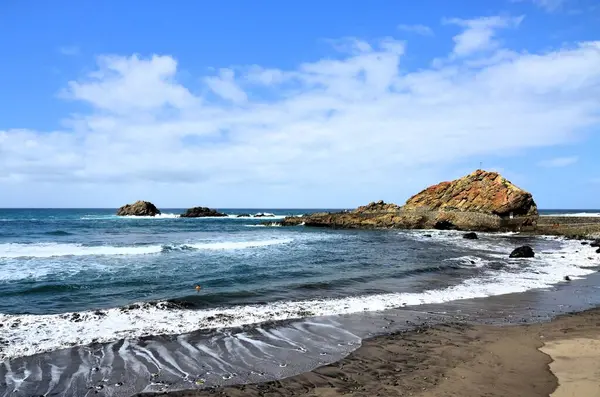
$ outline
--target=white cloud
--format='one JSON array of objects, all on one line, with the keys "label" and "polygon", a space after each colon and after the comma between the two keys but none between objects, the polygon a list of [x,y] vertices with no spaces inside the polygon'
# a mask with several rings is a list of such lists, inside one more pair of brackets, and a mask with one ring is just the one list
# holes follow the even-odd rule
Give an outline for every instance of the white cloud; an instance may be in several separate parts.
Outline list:
[{"label": "white cloud", "polygon": [[566,0],[532,0],[536,5],[546,10],[547,11],[551,12],[561,8],[566,2]]},{"label": "white cloud", "polygon": [[97,70],[84,78],[71,81],[62,96],[87,104],[92,110],[67,118],[61,131],[46,132],[23,129],[0,131],[0,190],[12,192],[0,198],[0,205],[116,206],[138,198],[154,200],[161,206],[191,205],[238,206],[305,206],[352,205],[378,198],[399,202],[428,183],[447,176],[458,162],[495,162],[498,156],[511,156],[525,149],[562,144],[579,138],[579,132],[600,125],[600,43],[592,42],[544,53],[511,53],[511,57],[490,54],[488,61],[474,66],[460,58],[439,68],[404,71],[401,66],[405,43],[387,39],[355,45],[360,51],[304,63],[288,70],[255,66],[220,70],[217,76],[197,77],[228,103],[189,89],[176,80],[179,65],[172,56],[100,56]]},{"label": "white cloud", "polygon": [[80,50],[78,46],[63,46],[59,48],[59,52],[64,55],[68,56],[72,56],[77,55],[80,53]]},{"label": "white cloud", "polygon": [[206,83],[213,92],[222,98],[237,103],[243,103],[248,99],[246,93],[236,84],[234,71],[230,69],[220,69],[219,76],[209,77],[205,79]]},{"label": "white cloud", "polygon": [[538,163],[538,165],[543,167],[554,168],[565,167],[577,163],[579,159],[577,156],[572,156],[570,157],[561,157],[545,160]]},{"label": "white cloud", "polygon": [[148,59],[141,59],[137,54],[130,57],[114,56],[102,56],[98,58],[98,69],[80,81],[70,81],[66,90],[62,91],[62,95],[68,98],[87,102],[96,108],[118,113],[129,113],[136,111],[159,109],[165,106],[171,106],[177,108],[183,108],[191,106],[197,101],[187,89],[176,82],[175,77],[177,63],[175,59],[169,56],[162,56],[154,55]]},{"label": "white cloud", "polygon": [[433,36],[434,34],[433,30],[429,27],[425,25],[417,24],[410,25],[406,24],[400,24],[399,26],[398,24],[398,29],[404,31],[414,33],[425,36]]},{"label": "white cloud", "polygon": [[[552,12],[556,11],[560,9],[564,6],[567,1],[568,0],[530,0],[532,3],[548,12]],[[511,0],[515,2],[526,1],[528,0]]]},{"label": "white cloud", "polygon": [[524,16],[514,17],[492,16],[494,17],[485,17],[468,20],[454,18],[443,21],[449,24],[453,24],[466,28],[463,32],[453,37],[455,44],[453,52],[455,56],[467,56],[479,52],[494,49],[498,47],[499,43],[495,38],[496,30],[503,28],[513,28],[518,26],[523,20]]}]

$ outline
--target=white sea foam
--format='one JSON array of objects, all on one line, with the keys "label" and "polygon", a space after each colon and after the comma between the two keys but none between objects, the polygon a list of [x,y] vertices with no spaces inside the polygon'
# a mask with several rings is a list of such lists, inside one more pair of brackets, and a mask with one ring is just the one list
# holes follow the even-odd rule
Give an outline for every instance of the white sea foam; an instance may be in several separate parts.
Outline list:
[{"label": "white sea foam", "polygon": [[180,334],[200,329],[224,327],[311,316],[346,314],[367,311],[378,311],[397,307],[446,302],[455,300],[486,297],[549,287],[562,281],[566,274],[574,279],[596,272],[587,266],[600,266],[600,255],[591,256],[577,241],[561,241],[562,247],[550,253],[540,253],[531,259],[504,260],[517,265],[528,264],[519,271],[485,271],[477,278],[469,279],[458,285],[446,288],[415,293],[393,293],[332,299],[279,302],[262,305],[251,305],[195,311],[169,308],[166,304],[144,305],[128,310],[112,309],[97,313],[90,311],[57,315],[0,315],[0,322],[5,325],[2,329],[2,337],[5,342],[0,358],[9,358],[33,354],[70,346],[88,344],[94,341],[106,342],[124,338],[132,338],[157,334]]},{"label": "white sea foam", "polygon": [[285,238],[274,238],[276,239],[249,241],[211,241],[181,244],[163,245],[121,246],[86,246],[78,244],[44,243],[28,244],[12,243],[0,244],[0,258],[46,258],[66,256],[89,256],[94,255],[99,256],[122,255],[140,255],[157,254],[169,249],[173,250],[182,249],[213,250],[230,250],[260,247],[289,243],[293,239]]},{"label": "white sea foam", "polygon": [[[224,219],[241,219],[239,220],[247,219],[259,219],[267,221],[270,220],[279,220],[283,219],[288,216],[286,215],[281,215],[269,214],[265,213],[265,215],[261,216],[256,216],[260,214],[262,213],[258,214],[256,214],[248,216],[241,216],[234,214],[226,215],[228,216]],[[219,220],[219,217],[215,218]],[[224,217],[220,217],[221,220]]]},{"label": "white sea foam", "polygon": [[479,257],[466,255],[467,256],[463,256],[454,258],[450,258],[443,260],[446,262],[457,262],[464,266],[469,267],[475,267],[480,268],[485,266],[489,261]]},{"label": "white sea foam", "polygon": [[[170,213],[165,213],[155,216],[118,216],[114,214],[104,215],[85,215],[80,218],[82,220],[114,220],[118,219],[129,220],[141,220],[150,219],[159,220],[181,218],[180,214]],[[240,216],[237,214],[227,214],[227,216],[213,216],[193,218],[186,218],[184,219],[203,220],[210,220],[251,219],[278,220],[283,219],[289,215],[278,215],[271,213],[258,213],[256,214],[251,214],[248,216]],[[301,215],[292,215],[295,216],[303,216]]]},{"label": "white sea foam", "polygon": [[546,216],[550,216],[571,217],[600,217],[600,213],[594,212],[581,212],[577,213],[562,213],[548,214],[544,214],[540,215],[543,217]]},{"label": "white sea foam", "polygon": [[154,216],[119,216],[115,214],[103,215],[94,215],[96,214],[88,215],[84,215],[79,219],[84,220],[113,220],[118,219],[129,220],[133,220],[137,219],[142,220],[149,219],[160,220],[169,219],[180,218],[180,214],[170,213],[164,213]]},{"label": "white sea foam", "polygon": [[180,216],[179,214],[169,213],[164,213],[153,216],[122,216],[118,218],[127,219],[168,219],[179,218]]}]

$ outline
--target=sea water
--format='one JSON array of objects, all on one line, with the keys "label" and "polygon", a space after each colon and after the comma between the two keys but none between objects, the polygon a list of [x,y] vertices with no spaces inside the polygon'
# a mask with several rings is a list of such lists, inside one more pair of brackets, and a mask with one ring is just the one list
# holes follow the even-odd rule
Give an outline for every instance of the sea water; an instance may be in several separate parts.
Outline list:
[{"label": "sea water", "polygon": [[[399,308],[418,310],[419,306],[547,289],[561,283],[567,274],[573,281],[595,272],[600,263],[600,257],[578,242],[545,237],[524,237],[511,234],[479,234],[479,240],[465,240],[459,232],[423,231],[353,231],[274,226],[270,222],[316,210],[251,209],[221,210],[229,215],[221,218],[178,218],[183,209],[164,210],[158,217],[116,217],[114,209],[0,209],[0,357],[2,361],[0,395],[82,395],[82,389],[119,397],[143,391],[203,385],[211,379],[245,381],[262,372],[274,377],[285,373],[286,363],[279,363],[281,352],[304,355],[307,368],[324,362],[321,353],[331,346],[330,356],[345,354],[360,342],[360,335],[339,324],[339,316],[376,313]],[[534,259],[508,259],[511,250],[522,244],[530,244],[537,253]],[[264,325],[292,321],[284,333],[278,328]],[[162,372],[171,381],[158,382],[158,372]],[[238,330],[234,339],[230,338],[232,329]]]}]

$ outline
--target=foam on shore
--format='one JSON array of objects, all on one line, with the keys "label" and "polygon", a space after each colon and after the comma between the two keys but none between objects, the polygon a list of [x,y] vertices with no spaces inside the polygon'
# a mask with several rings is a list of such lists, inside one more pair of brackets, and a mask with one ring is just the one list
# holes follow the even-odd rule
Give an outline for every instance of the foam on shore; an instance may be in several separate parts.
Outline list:
[{"label": "foam on shore", "polygon": [[[346,314],[368,311],[379,311],[398,307],[440,303],[463,299],[480,298],[549,287],[562,281],[565,274],[575,279],[596,272],[589,266],[600,266],[600,256],[591,257],[577,241],[561,241],[562,248],[551,253],[541,253],[532,259],[508,259],[505,255],[501,257],[509,266],[503,270],[485,269],[478,277],[465,280],[460,284],[442,289],[435,289],[412,293],[392,293],[331,299],[321,299],[298,301],[282,301],[259,305],[250,305],[202,310],[185,309],[166,302],[140,304],[100,311],[90,311],[52,315],[0,315],[0,322],[4,324],[3,333],[3,347],[0,358],[11,358],[78,345],[161,334],[178,334],[187,333],[200,329],[210,329],[315,316]],[[462,257],[456,260],[469,262],[473,260]],[[518,273],[511,269],[511,265],[519,268]],[[474,266],[483,266],[477,260]]]}]

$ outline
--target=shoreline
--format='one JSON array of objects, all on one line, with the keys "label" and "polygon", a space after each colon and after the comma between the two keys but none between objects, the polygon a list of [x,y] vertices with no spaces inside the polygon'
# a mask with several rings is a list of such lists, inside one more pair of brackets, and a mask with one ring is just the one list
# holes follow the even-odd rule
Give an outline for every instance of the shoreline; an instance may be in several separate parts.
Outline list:
[{"label": "shoreline", "polygon": [[[464,322],[451,322],[421,327],[364,340],[360,347],[341,360],[292,377],[270,382],[158,393],[143,393],[136,396],[168,395],[174,397],[200,397],[212,395],[236,396],[306,396],[333,397],[351,394],[357,396],[460,396],[464,397],[495,396],[511,396],[534,397],[561,395],[577,390],[578,395],[597,395],[600,390],[600,382],[593,375],[600,367],[589,355],[600,353],[600,336],[597,330],[600,323],[600,307],[580,312],[560,315],[549,322],[520,325],[475,325]],[[576,377],[568,371],[577,372]],[[578,359],[585,360],[578,365]],[[556,391],[564,394],[551,394]]]}]

